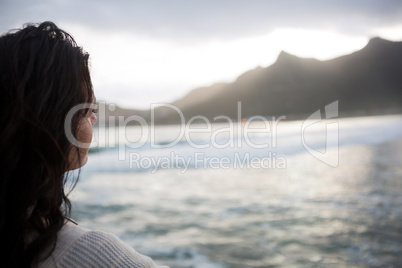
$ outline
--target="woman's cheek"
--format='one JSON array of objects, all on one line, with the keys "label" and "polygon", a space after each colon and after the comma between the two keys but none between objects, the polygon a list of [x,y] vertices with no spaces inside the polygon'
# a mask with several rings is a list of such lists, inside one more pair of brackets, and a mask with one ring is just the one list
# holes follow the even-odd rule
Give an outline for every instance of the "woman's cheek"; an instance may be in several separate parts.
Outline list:
[{"label": "woman's cheek", "polygon": [[82,143],[90,143],[92,139],[92,126],[89,118],[86,118],[82,120],[78,129],[77,140]]}]

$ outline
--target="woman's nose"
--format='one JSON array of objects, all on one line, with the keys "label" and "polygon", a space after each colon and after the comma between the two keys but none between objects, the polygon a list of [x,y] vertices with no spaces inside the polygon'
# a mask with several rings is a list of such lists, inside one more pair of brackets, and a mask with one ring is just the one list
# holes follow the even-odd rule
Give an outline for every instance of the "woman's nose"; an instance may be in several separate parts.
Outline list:
[{"label": "woman's nose", "polygon": [[94,125],[97,121],[97,117],[95,113],[92,113],[91,118],[91,124]]}]

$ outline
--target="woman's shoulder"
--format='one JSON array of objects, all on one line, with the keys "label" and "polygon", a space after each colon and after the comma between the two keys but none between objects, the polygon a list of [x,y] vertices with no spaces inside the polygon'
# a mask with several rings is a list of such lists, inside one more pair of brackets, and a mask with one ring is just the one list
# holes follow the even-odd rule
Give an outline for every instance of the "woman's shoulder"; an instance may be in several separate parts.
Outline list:
[{"label": "woman's shoulder", "polygon": [[139,253],[118,238],[113,234],[100,231],[94,231],[78,226],[76,223],[68,221],[59,232],[55,249],[49,258],[38,266],[42,268],[49,267],[139,267],[137,268],[165,267],[163,266],[157,266],[150,258]]}]

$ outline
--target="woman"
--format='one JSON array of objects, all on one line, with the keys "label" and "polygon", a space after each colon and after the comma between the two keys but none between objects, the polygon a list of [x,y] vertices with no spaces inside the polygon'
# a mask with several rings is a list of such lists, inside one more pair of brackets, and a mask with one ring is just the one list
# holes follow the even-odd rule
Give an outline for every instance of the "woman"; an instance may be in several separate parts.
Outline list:
[{"label": "woman", "polygon": [[[70,143],[64,128],[66,118],[72,108],[80,104],[95,102],[88,66],[88,54],[78,47],[73,38],[50,21],[37,25],[26,25],[23,29],[7,33],[0,38],[0,150],[2,157],[0,169],[2,173],[0,184],[0,223],[1,267],[156,267],[151,259],[138,253],[111,234],[88,230],[77,226],[68,218],[71,206],[64,189],[68,171],[82,166],[86,163],[88,148],[81,148]],[[90,143],[92,136],[92,126],[96,121],[96,116],[90,107],[78,110],[71,119],[71,133],[77,142]]]}]

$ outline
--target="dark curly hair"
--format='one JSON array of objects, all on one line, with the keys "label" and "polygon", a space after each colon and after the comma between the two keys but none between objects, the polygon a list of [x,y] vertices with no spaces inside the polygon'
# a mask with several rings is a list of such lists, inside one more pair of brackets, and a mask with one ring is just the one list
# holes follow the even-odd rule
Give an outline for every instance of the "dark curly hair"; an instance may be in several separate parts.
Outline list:
[{"label": "dark curly hair", "polygon": [[[92,102],[94,97],[88,66],[88,54],[77,45],[72,36],[60,29],[53,22],[44,22],[40,24],[27,24],[21,29],[11,31],[0,37],[0,150],[1,154],[0,169],[1,174],[0,185],[0,224],[1,264],[5,267],[30,267],[49,256],[54,251],[58,232],[62,227],[70,213],[71,205],[65,190],[70,167],[69,156],[76,154],[77,159],[80,159],[79,149],[69,143],[64,130],[64,121],[69,110],[77,104]],[[76,135],[80,120],[85,116],[85,111],[81,111],[72,118],[72,134]],[[74,188],[78,176],[71,181]]]}]

